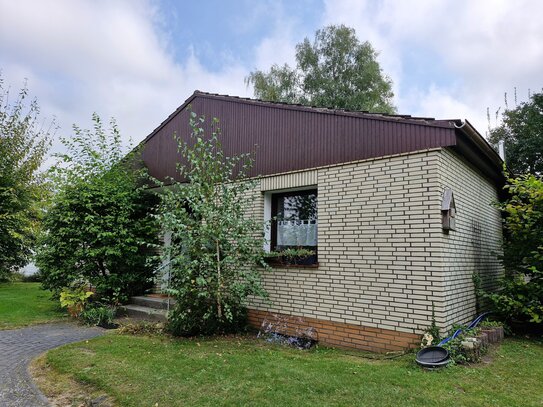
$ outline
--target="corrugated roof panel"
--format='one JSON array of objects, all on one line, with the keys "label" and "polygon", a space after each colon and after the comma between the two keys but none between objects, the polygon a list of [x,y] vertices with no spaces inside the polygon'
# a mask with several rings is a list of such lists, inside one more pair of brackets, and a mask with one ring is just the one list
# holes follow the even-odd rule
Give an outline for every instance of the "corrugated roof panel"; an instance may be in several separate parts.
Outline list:
[{"label": "corrugated roof panel", "polygon": [[[424,149],[455,145],[455,127],[448,122],[349,112],[272,103],[199,93],[189,99],[191,110],[199,115],[205,115],[208,128],[213,117],[219,118],[222,132],[221,141],[226,155],[233,155],[255,151],[255,165],[250,175],[265,175],[328,165]],[[149,169],[150,174],[160,179],[176,175],[175,164],[180,157],[172,134],[178,133],[184,141],[189,141],[190,129],[188,122],[188,106],[184,105],[159,126],[144,142],[143,158]]]}]

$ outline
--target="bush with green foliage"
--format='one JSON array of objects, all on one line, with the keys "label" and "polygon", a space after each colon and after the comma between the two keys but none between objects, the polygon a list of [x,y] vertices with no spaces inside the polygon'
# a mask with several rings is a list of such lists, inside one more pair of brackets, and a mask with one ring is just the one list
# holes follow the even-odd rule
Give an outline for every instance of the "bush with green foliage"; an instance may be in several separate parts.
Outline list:
[{"label": "bush with green foliage", "polygon": [[9,280],[12,274],[28,263],[30,259],[39,225],[40,211],[39,205],[46,191],[39,175],[39,170],[50,144],[50,136],[54,123],[45,127],[39,118],[39,108],[35,99],[28,103],[28,89],[24,87],[12,104],[9,100],[9,91],[5,90],[3,80],[0,76],[0,281]]},{"label": "bush with green foliage", "polygon": [[158,232],[155,219],[149,214],[157,198],[148,192],[143,185],[145,174],[136,159],[136,152],[125,156],[118,128],[113,120],[109,132],[105,130],[98,116],[94,114],[94,131],[82,130],[74,126],[75,133],[74,137],[62,139],[67,152],[59,156],[60,161],[52,170],[52,177],[55,193],[44,218],[44,233],[41,238],[36,262],[41,271],[44,287],[58,294],[63,288],[71,286],[75,281],[84,281],[93,285],[99,297],[111,302],[141,293],[152,285],[153,272],[156,264],[148,261],[150,245],[156,245],[158,241]]},{"label": "bush with green foliage", "polygon": [[21,271],[17,271],[17,272],[11,274],[10,281],[15,282],[41,282],[41,274],[38,272],[32,274],[28,274],[28,275]]},{"label": "bush with green foliage", "polygon": [[435,346],[442,340],[439,328],[437,325],[435,317],[435,309],[433,301],[432,303],[432,311],[431,322],[429,327],[425,329],[425,333],[423,336],[421,345],[422,347],[431,346]]},{"label": "bush with green foliage", "polygon": [[62,308],[67,308],[69,314],[73,317],[78,317],[85,308],[89,301],[90,297],[94,295],[94,292],[89,290],[85,284],[76,283],[70,287],[66,287],[61,290],[59,300]]},{"label": "bush with green foliage", "polygon": [[246,325],[246,307],[249,296],[265,296],[260,279],[260,269],[268,267],[264,260],[264,245],[263,224],[247,215],[252,203],[248,196],[255,186],[256,181],[247,179],[246,172],[252,163],[249,154],[231,157],[224,156],[219,137],[218,121],[214,118],[209,137],[204,134],[204,118],[191,113],[190,120],[192,145],[180,142],[181,160],[185,165],[179,167],[181,179],[186,179],[187,183],[180,183],[170,180],[173,184],[164,190],[158,218],[164,230],[170,231],[172,244],[163,251],[163,262],[170,262],[171,291],[177,302],[169,317],[169,328],[175,335],[211,334],[237,331]]},{"label": "bush with green foliage", "polygon": [[115,317],[115,308],[111,306],[106,305],[99,303],[93,303],[88,306],[79,314],[79,318],[88,325],[99,326],[107,327],[112,325]]},{"label": "bush with green foliage", "polygon": [[462,332],[455,338],[450,340],[442,346],[449,352],[450,361],[451,360],[450,364],[478,363],[483,355],[487,352],[487,345],[481,344],[479,350],[475,352],[466,350],[462,344],[467,338],[476,338],[481,332],[479,328],[468,329],[463,326],[455,326],[451,331],[451,335],[458,329],[462,329]]},{"label": "bush with green foliage", "polygon": [[505,327],[503,326],[505,325],[501,322],[493,320],[484,320],[477,326],[482,329],[489,328]]},{"label": "bush with green foliage", "polygon": [[360,42],[356,35],[355,30],[344,25],[331,25],[316,31],[313,43],[307,38],[296,46],[296,68],[291,68],[286,64],[282,66],[273,65],[269,72],[257,71],[251,72],[245,82],[253,85],[255,96],[261,99],[279,102],[298,103],[309,105],[339,109],[362,110],[384,113],[394,113],[392,82],[388,76],[384,75],[377,59],[378,54],[369,42]]},{"label": "bush with green foliage", "polygon": [[503,261],[505,273],[499,292],[483,294],[492,302],[496,311],[506,320],[529,321],[535,323],[543,323],[543,180],[537,176],[528,174],[515,178],[509,178],[506,187],[510,194],[510,198],[499,205],[505,216],[504,222],[505,232]]}]

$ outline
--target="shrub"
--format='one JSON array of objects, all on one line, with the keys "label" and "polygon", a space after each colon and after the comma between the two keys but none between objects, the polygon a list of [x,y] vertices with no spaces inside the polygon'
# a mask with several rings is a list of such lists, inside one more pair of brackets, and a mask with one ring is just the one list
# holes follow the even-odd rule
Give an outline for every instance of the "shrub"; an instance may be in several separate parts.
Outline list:
[{"label": "shrub", "polygon": [[421,348],[437,345],[441,340],[440,331],[435,319],[435,310],[433,302],[432,305],[432,317],[430,326],[426,329],[421,341]]},{"label": "shrub", "polygon": [[60,157],[60,162],[52,169],[51,178],[56,190],[44,219],[45,232],[41,238],[37,256],[37,264],[43,276],[43,286],[57,294],[65,287],[69,287],[75,281],[85,281],[95,287],[99,298],[111,303],[117,299],[140,293],[152,285],[152,279],[155,263],[148,261],[148,245],[158,243],[158,231],[154,220],[149,214],[157,199],[144,189],[145,171],[138,169],[141,164],[136,160],[137,152],[125,156],[118,128],[113,120],[109,133],[105,130],[98,116],[94,115],[94,131],[75,128],[75,137],[62,139],[68,152]]},{"label": "shrub", "polygon": [[21,271],[17,271],[10,274],[8,278],[3,281],[8,282],[41,282],[41,276],[39,272],[37,272],[33,274],[28,274],[30,275],[25,274]]},{"label": "shrub", "polygon": [[42,276],[40,272],[38,271],[30,275],[22,274],[21,281],[26,282],[42,282]]},{"label": "shrub", "polygon": [[535,323],[543,323],[543,179],[533,175],[524,175],[517,178],[509,178],[505,188],[509,191],[511,197],[499,206],[505,215],[504,223],[505,231],[504,251],[503,262],[505,269],[505,274],[500,284],[499,292],[484,294],[492,303],[496,311],[506,320],[529,321]]},{"label": "shrub", "polygon": [[502,322],[489,320],[484,320],[477,326],[482,329],[486,328],[490,328],[503,327],[504,325]]},{"label": "shrub", "polygon": [[205,137],[203,127],[204,119],[191,113],[190,123],[194,145],[181,144],[179,148],[186,166],[180,168],[180,178],[189,181],[184,184],[173,182],[173,186],[165,190],[161,197],[161,209],[158,217],[164,230],[170,231],[172,244],[165,248],[162,260],[170,263],[172,279],[170,293],[176,297],[176,304],[169,316],[169,327],[174,334],[181,335],[212,334],[238,331],[246,325],[246,305],[249,296],[265,296],[260,279],[259,267],[267,268],[263,255],[264,236],[262,223],[247,216],[251,203],[247,196],[255,186],[255,182],[247,179],[246,170],[252,164],[248,155],[225,157],[218,138],[220,133],[214,119],[211,136]]},{"label": "shrub", "polygon": [[87,290],[85,285],[76,285],[70,288],[64,288],[60,293],[60,304],[62,308],[67,308],[69,313],[73,317],[79,317],[85,308],[88,302],[90,297],[94,294],[94,292]]},{"label": "shrub", "polygon": [[93,303],[82,311],[79,316],[82,321],[89,325],[102,326],[108,326],[112,325],[115,315],[115,308],[110,306],[99,303]]},{"label": "shrub", "polygon": [[461,326],[455,326],[451,332],[451,336],[457,329],[462,329],[462,333],[455,338],[442,345],[449,353],[450,358],[453,364],[476,363],[480,361],[482,355],[488,350],[482,343],[477,351],[469,351],[463,348],[462,342],[469,338],[477,337],[480,333],[480,328],[468,329]]}]

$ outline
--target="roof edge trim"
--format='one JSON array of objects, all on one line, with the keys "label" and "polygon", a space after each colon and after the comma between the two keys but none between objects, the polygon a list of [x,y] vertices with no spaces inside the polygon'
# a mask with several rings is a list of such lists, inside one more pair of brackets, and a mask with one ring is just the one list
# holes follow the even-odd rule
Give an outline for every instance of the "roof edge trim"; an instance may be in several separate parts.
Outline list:
[{"label": "roof edge trim", "polygon": [[192,95],[187,98],[183,104],[176,109],[163,121],[147,136],[138,144],[145,144],[150,139],[168,123],[180,112],[186,108],[196,97],[202,94],[199,90],[195,90]]},{"label": "roof edge trim", "polygon": [[401,122],[405,124],[453,129],[452,120],[444,120],[426,117],[418,117],[407,115],[390,115],[383,113],[373,113],[365,111],[361,111],[338,109],[282,102],[275,102],[256,99],[210,93],[196,90],[194,93],[201,97],[217,100],[226,100],[235,103],[254,105],[286,110],[302,111],[311,113],[326,114],[364,119],[378,120],[396,123]]},{"label": "roof edge trim", "polygon": [[479,133],[467,119],[463,120],[459,120],[460,124],[454,123],[454,126],[465,134],[470,140],[474,142],[489,159],[501,169],[503,166],[504,162],[499,155],[483,136]]}]

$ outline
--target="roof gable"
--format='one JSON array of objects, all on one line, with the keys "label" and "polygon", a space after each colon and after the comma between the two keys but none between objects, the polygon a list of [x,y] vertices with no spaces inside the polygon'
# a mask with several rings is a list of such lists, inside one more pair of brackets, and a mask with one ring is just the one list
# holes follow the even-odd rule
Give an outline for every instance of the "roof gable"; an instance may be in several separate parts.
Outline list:
[{"label": "roof gable", "polygon": [[[189,108],[198,115],[205,115],[209,123],[213,117],[219,118],[222,134],[221,141],[226,155],[255,152],[255,164],[250,175],[266,175],[336,164],[383,156],[443,147],[457,147],[459,134],[467,134],[465,130],[459,130],[461,122],[457,120],[437,120],[429,118],[350,111],[271,102],[195,91],[182,105],[165,120],[144,140],[143,157],[151,175],[161,179],[176,177],[176,163],[179,159],[174,133],[186,141],[190,142]],[[493,160],[492,151],[484,152]],[[480,145],[472,143],[476,149],[483,150]],[[488,145],[479,135],[480,139]]]}]

